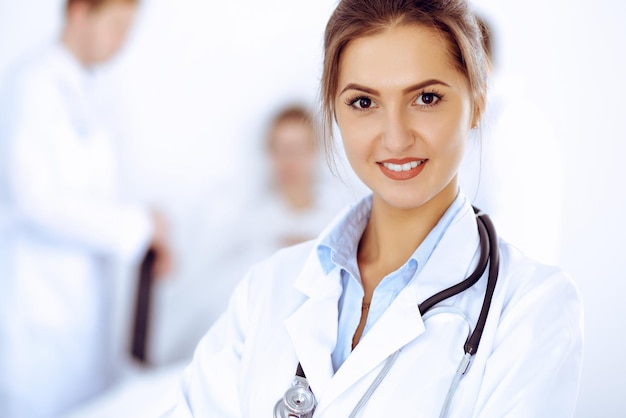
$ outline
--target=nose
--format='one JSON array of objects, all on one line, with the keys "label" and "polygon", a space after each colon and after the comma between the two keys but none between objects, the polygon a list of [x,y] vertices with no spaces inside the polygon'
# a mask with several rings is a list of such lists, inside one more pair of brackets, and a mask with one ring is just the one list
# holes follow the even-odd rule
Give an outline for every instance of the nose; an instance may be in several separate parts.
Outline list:
[{"label": "nose", "polygon": [[382,135],[382,141],[385,147],[391,152],[395,154],[401,154],[409,148],[415,143],[415,133],[411,128],[408,117],[404,112],[399,109],[388,109],[385,115],[384,125]]}]

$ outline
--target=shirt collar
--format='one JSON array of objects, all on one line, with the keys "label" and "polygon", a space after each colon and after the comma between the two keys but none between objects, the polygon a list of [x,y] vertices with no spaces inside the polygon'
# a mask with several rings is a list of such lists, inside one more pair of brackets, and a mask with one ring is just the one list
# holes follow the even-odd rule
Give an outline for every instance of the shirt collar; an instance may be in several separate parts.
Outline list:
[{"label": "shirt collar", "polygon": [[[356,262],[356,255],[359,242],[369,220],[372,204],[372,195],[370,194],[362,199],[343,214],[333,226],[323,233],[319,240],[316,248],[319,261],[325,274],[327,274],[336,267],[344,268],[353,267]],[[459,192],[454,200],[437,224],[411,256],[407,262],[415,261],[420,269],[424,266],[450,224],[464,205],[467,199],[463,193]]]},{"label": "shirt collar", "polygon": [[370,216],[372,204],[372,195],[370,194],[362,199],[346,211],[342,217],[341,215],[335,225],[324,234],[318,242],[317,251],[320,263],[325,274],[328,274],[331,270],[337,266],[344,267],[348,264],[350,260],[356,257],[356,251],[361,237],[364,231]]}]

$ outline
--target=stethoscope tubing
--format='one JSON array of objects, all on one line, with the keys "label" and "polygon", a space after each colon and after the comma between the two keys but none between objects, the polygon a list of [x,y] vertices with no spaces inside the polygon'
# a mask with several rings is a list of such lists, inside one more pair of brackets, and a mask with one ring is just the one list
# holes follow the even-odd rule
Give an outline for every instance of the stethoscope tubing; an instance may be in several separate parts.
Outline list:
[{"label": "stethoscope tubing", "polygon": [[[429,310],[437,304],[466,290],[473,286],[483,275],[489,265],[488,279],[482,306],[476,325],[464,344],[464,355],[452,381],[439,417],[446,418],[453,397],[459,384],[461,377],[468,371],[472,358],[476,353],[485,327],[487,318],[497,282],[499,267],[499,255],[497,237],[493,223],[487,215],[474,206],[479,236],[480,254],[476,267],[469,277],[458,283],[431,296],[418,306],[422,317],[426,317]],[[349,417],[354,418],[363,408],[394,364],[402,349],[398,349],[387,359],[383,368],[356,405]],[[300,363],[298,363],[296,376],[307,379]]]},{"label": "stethoscope tubing", "polygon": [[361,398],[353,410],[349,417],[350,418],[355,418],[371,397],[384,378],[388,373],[398,357],[402,349],[399,349],[392,354],[392,355],[388,357],[383,368],[379,373],[375,379]]},{"label": "stethoscope tubing", "polygon": [[480,251],[480,257],[476,267],[470,276],[464,280],[429,297],[419,305],[419,310],[422,315],[426,314],[433,306],[443,301],[468,289],[476,283],[482,276],[487,267],[491,254],[490,249],[491,247],[486,226],[480,220],[484,214],[477,217],[477,223],[479,235]]},{"label": "stethoscope tubing", "polygon": [[487,285],[482,307],[474,331],[466,343],[464,348],[466,353],[473,355],[477,352],[478,348],[486,323],[494,293],[497,281],[499,268],[499,261],[498,240],[494,225],[490,219],[486,214],[480,212],[475,208],[477,212],[477,222],[479,226],[479,231],[482,227],[488,235],[489,249],[489,269]]}]

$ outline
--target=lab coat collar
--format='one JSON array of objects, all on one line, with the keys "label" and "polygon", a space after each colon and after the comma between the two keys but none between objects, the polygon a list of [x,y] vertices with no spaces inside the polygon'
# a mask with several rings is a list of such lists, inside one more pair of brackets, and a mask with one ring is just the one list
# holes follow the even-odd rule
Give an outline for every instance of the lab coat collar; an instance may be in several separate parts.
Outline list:
[{"label": "lab coat collar", "polygon": [[398,296],[351,354],[333,377],[331,354],[335,346],[337,336],[338,300],[342,291],[339,268],[325,275],[315,250],[312,251],[301,273],[296,280],[295,287],[309,297],[299,309],[285,321],[298,358],[306,374],[312,389],[318,398],[320,412],[353,384],[385,361],[387,357],[421,335],[426,330],[417,305],[432,295],[466,278],[476,264],[479,240],[475,215],[469,202],[466,198],[464,203],[423,269]]},{"label": "lab coat collar", "polygon": [[297,357],[301,364],[313,391],[318,392],[327,387],[333,376],[334,372],[331,359],[331,354],[336,344],[338,321],[338,300],[342,291],[340,276],[340,270],[337,268],[325,275],[315,251],[312,251],[295,283],[296,289],[309,297],[292,315],[285,320],[285,325],[295,350]]}]

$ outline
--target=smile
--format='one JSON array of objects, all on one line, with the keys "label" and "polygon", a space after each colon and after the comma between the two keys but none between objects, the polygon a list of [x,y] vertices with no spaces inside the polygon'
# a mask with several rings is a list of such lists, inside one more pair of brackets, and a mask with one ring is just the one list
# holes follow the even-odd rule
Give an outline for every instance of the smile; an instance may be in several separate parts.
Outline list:
[{"label": "smile", "polygon": [[383,166],[389,170],[396,172],[408,171],[417,167],[425,162],[427,160],[419,160],[417,161],[413,161],[402,164],[396,164],[388,162],[382,162]]},{"label": "smile", "polygon": [[389,160],[377,163],[379,166],[383,174],[390,179],[395,180],[407,180],[415,177],[420,174],[426,165],[429,159],[406,159],[402,160]]}]

